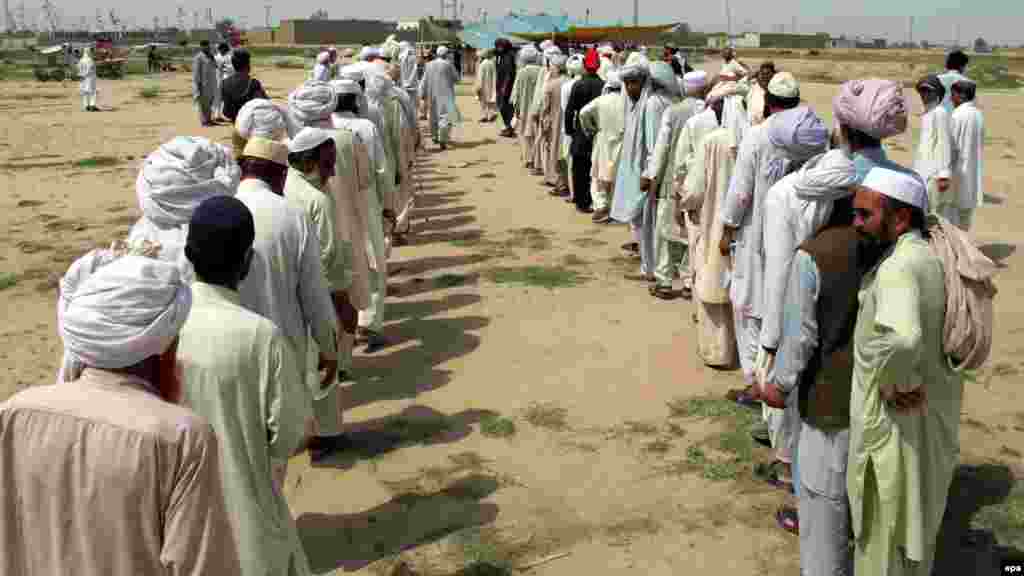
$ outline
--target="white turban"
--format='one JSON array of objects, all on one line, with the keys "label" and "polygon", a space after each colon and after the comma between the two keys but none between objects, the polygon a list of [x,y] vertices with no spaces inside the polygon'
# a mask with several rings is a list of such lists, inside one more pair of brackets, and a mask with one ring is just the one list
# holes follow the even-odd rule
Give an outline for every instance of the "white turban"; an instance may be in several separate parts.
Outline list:
[{"label": "white turban", "polygon": [[127,255],[119,257],[109,250],[94,250],[73,263],[61,281],[58,308],[58,328],[65,347],[65,361],[62,367],[62,381],[72,381],[78,378],[84,366],[115,370],[133,366],[150,357],[164,353],[178,335],[191,309],[191,290],[182,279],[178,268],[173,264],[141,256]]},{"label": "white turban", "polygon": [[600,55],[609,56],[614,55],[615,51],[614,47],[608,44],[600,46],[597,50]]},{"label": "white turban", "polygon": [[289,112],[296,121],[304,126],[328,120],[337,107],[337,95],[328,83],[311,81],[304,84],[298,88],[289,95]]},{"label": "white turban", "polygon": [[523,64],[534,64],[538,61],[540,54],[538,50],[531,44],[529,44],[520,49],[519,54]]},{"label": "white turban", "polygon": [[350,94],[361,95],[363,91],[360,85],[356,81],[348,79],[341,79],[339,80],[335,80],[330,83],[331,86],[337,95]]},{"label": "white turban", "polygon": [[381,46],[381,54],[383,58],[394,60],[398,59],[401,49],[399,43],[395,40],[393,35]]},{"label": "white turban", "polygon": [[670,64],[660,61],[651,64],[649,68],[652,82],[660,88],[674,95],[679,94],[679,83]]},{"label": "white turban", "polygon": [[686,91],[696,91],[705,87],[707,82],[707,72],[701,70],[686,73],[683,78]]},{"label": "white turban", "polygon": [[442,58],[443,58],[447,55],[449,51],[447,47],[442,45],[437,48],[436,53],[437,57]]},{"label": "white turban", "polygon": [[357,83],[365,79],[364,67],[357,64],[351,64],[344,67],[339,70],[339,76],[343,79],[350,80]]},{"label": "white turban", "polygon": [[298,153],[313,150],[332,138],[332,132],[324,129],[308,127],[298,132],[288,145],[288,151],[291,153]]},{"label": "white turban", "polygon": [[621,89],[622,85],[622,81],[620,75],[618,71],[612,70],[607,73],[607,77],[605,83],[605,89],[606,93],[609,89]]},{"label": "white turban", "polygon": [[635,79],[641,77],[646,78],[649,74],[650,63],[646,56],[638,52],[630,55],[625,66],[620,69],[619,74],[622,81]]},{"label": "white turban", "polygon": [[550,56],[550,65],[560,70],[564,70],[566,66],[567,61],[567,57],[560,53],[555,53]]},{"label": "white turban", "polygon": [[832,201],[852,195],[851,187],[858,183],[857,171],[853,161],[844,151],[836,149],[813,157],[804,164],[799,171],[799,175],[794,182],[794,189],[798,198],[811,201]]},{"label": "white turban", "polygon": [[240,109],[236,117],[235,130],[242,138],[247,140],[252,137],[262,137],[274,140],[279,140],[283,138],[286,132],[286,122],[282,110],[275,104],[269,100],[263,99],[256,99],[248,102]]},{"label": "white turban", "polygon": [[160,227],[167,228],[181,227],[188,224],[195,209],[202,201],[215,196],[234,196],[240,180],[240,170],[228,148],[200,137],[177,137],[162,145],[145,159],[136,181],[136,192],[140,207],[145,219]]},{"label": "white turban", "polygon": [[800,97],[799,83],[791,73],[787,72],[778,72],[772,77],[767,88],[768,92],[777,97],[790,99]]},{"label": "white turban", "polygon": [[874,190],[886,196],[916,207],[927,213],[929,200],[925,183],[917,174],[909,171],[899,171],[888,168],[874,167],[867,174],[861,184],[865,187]]}]

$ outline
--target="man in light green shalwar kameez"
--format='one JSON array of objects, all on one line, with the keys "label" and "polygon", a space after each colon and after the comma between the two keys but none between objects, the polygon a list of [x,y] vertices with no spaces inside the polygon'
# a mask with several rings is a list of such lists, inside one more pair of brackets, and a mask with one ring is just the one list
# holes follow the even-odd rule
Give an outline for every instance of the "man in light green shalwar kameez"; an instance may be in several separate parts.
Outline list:
[{"label": "man in light green shalwar kameez", "polygon": [[286,460],[305,444],[305,425],[313,411],[291,346],[275,323],[243,307],[236,287],[248,273],[252,260],[255,231],[252,214],[242,202],[232,197],[214,197],[200,204],[191,220],[185,252],[197,275],[192,287],[193,310],[181,332],[176,356],[182,368],[182,402],[211,423],[220,445],[221,476],[227,509],[245,576],[305,576],[312,574],[287,502],[272,480],[273,462]]},{"label": "man in light green shalwar kameez", "polygon": [[856,227],[864,238],[885,254],[879,264],[863,278],[854,342],[854,368],[852,388],[850,444],[847,483],[855,542],[855,575],[860,576],[930,575],[935,555],[936,541],[959,451],[959,422],[962,400],[962,379],[951,370],[943,349],[943,329],[946,299],[943,266],[923,236],[928,203],[926,184],[914,174],[876,167],[869,172],[855,198]]}]

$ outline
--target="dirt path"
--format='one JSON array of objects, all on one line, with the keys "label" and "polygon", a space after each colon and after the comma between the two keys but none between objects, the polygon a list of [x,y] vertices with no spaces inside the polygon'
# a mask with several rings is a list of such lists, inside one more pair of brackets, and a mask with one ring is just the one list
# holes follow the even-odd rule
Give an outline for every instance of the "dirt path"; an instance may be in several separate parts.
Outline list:
[{"label": "dirt path", "polygon": [[[624,226],[596,226],[524,173],[514,142],[497,137],[494,125],[478,125],[476,104],[463,95],[459,103],[468,119],[452,151],[425,153],[419,174],[422,185],[412,245],[394,250],[384,332],[395,345],[356,360],[358,382],[346,390],[347,414],[358,449],[316,469],[303,456],[293,461],[287,493],[317,573],[388,573],[401,560],[417,574],[487,574],[484,565],[511,567],[546,559],[532,574],[794,574],[797,569],[797,540],[774,528],[773,512],[787,495],[751,479],[751,466],[770,455],[750,443],[745,427],[753,416],[718,399],[740,383],[735,374],[707,370],[696,359],[690,303],[658,300],[622,276],[639,266],[620,254],[628,235]],[[10,193],[0,201],[0,271],[12,275],[14,285],[3,291],[6,323],[0,330],[0,398],[21,387],[51,382],[59,355],[54,306],[56,282],[68,263],[88,248],[122,235],[137,217],[133,185],[137,163],[160,142],[180,133],[227,139],[227,128],[203,133],[188,105],[185,74],[160,79],[161,97],[145,102],[137,94],[144,81],[102,84],[114,113],[85,115],[56,87],[0,82],[0,115],[6,139],[0,149],[0,175]],[[949,520],[955,542],[972,516],[997,529],[1004,544],[1024,548],[1024,498],[1009,474],[1021,464],[1024,412],[1014,393],[1020,380],[1022,319],[1020,257],[1022,205],[1011,190],[1021,172],[1014,141],[1024,136],[1019,117],[1024,105],[1010,96],[992,96],[987,167],[994,205],[979,212],[977,238],[1008,265],[999,282],[995,347],[991,362],[967,393],[962,440],[965,460],[988,464],[960,478]],[[265,71],[271,93],[282,97],[302,76],[295,71]],[[807,85],[804,94],[826,117],[833,87]],[[966,566],[987,555],[956,551],[948,574],[982,573]],[[907,160],[910,140],[895,145],[896,159]]]}]

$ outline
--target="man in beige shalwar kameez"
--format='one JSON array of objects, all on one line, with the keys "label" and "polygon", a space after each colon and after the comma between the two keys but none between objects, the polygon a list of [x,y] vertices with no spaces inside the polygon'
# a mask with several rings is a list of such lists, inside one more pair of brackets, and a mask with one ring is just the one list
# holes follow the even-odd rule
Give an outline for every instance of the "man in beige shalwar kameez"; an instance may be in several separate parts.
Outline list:
[{"label": "man in beige shalwar kameez", "polygon": [[209,575],[240,576],[239,558],[226,510],[220,474],[219,443],[209,423],[191,411],[171,403],[178,398],[178,382],[173,375],[178,335],[190,312],[193,294],[174,264],[140,256],[117,256],[108,250],[94,250],[75,262],[61,281],[58,308],[58,328],[66,349],[61,384],[30,387],[0,405],[0,574],[15,576],[130,576],[149,575],[188,576]]},{"label": "man in beige shalwar kameez", "polygon": [[[697,153],[687,171],[679,206],[686,214],[686,221],[692,250],[691,263],[694,273],[694,296],[697,302],[698,355],[708,366],[731,367],[737,362],[737,350],[728,285],[722,280],[731,268],[729,256],[721,253],[719,246],[725,227],[717,216],[720,205],[728,188],[735,164],[731,132],[722,126],[704,136],[697,148]],[[720,123],[723,102],[719,98],[708,105]]]},{"label": "man in beige shalwar kameez", "polygon": [[561,86],[566,80],[564,76],[565,65],[567,60],[563,54],[551,56],[548,71],[548,79],[543,90],[535,119],[538,142],[544,175],[544,184],[554,188],[556,192],[568,192],[568,184],[565,172],[560,169],[561,143],[563,123],[563,114],[561,104]]},{"label": "man in beige shalwar kameez", "polygon": [[531,44],[521,49],[520,55],[523,65],[517,72],[512,90],[511,103],[514,108],[516,127],[519,131],[519,138],[521,150],[521,160],[528,169],[534,169],[533,151],[535,138],[533,126],[529,123],[529,113],[533,105],[533,99],[536,88],[540,80],[541,69],[537,64],[541,55]]}]

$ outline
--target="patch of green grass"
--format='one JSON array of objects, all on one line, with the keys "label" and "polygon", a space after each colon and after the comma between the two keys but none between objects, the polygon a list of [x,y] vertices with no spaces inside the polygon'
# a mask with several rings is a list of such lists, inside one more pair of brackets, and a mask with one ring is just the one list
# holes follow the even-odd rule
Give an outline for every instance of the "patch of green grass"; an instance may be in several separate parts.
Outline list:
[{"label": "patch of green grass", "polygon": [[717,419],[741,416],[749,414],[750,410],[739,405],[723,397],[709,396],[696,396],[698,397],[677,398],[667,403],[671,418],[704,418]]},{"label": "patch of green grass", "polygon": [[145,99],[154,99],[160,96],[161,92],[160,86],[155,84],[152,84],[141,87],[138,92],[139,97]]},{"label": "patch of green grass", "polygon": [[568,429],[567,416],[569,415],[567,410],[552,403],[539,404],[535,403],[529,406],[524,413],[524,419],[530,424],[536,427],[559,431]]},{"label": "patch of green grass", "polygon": [[274,59],[270,62],[272,66],[279,69],[306,69],[306,64],[304,58],[294,57],[279,57]]},{"label": "patch of green grass", "polygon": [[709,396],[676,399],[668,403],[671,418],[690,418],[709,419],[721,426],[721,431],[687,448],[686,461],[669,471],[675,473],[689,471],[698,472],[706,479],[714,481],[736,480],[752,469],[755,446],[749,435],[750,427],[758,421],[756,413],[727,399]]},{"label": "patch of green grass", "polygon": [[512,576],[514,568],[512,556],[505,543],[493,529],[473,528],[453,534],[452,540],[466,563],[466,567],[459,571],[460,576]]},{"label": "patch of green grass", "polygon": [[121,162],[117,157],[107,156],[93,156],[73,162],[73,166],[77,168],[95,168],[113,166]]},{"label": "patch of green grass", "polygon": [[480,423],[480,428],[481,432],[484,436],[491,437],[507,438],[516,434],[516,423],[511,419],[495,415],[489,415],[482,419]]},{"label": "patch of green grass", "polygon": [[971,62],[967,73],[971,79],[978,83],[978,89],[1016,89],[1024,87],[1024,83],[1019,76],[1010,73],[1007,60],[976,60]]},{"label": "patch of green grass", "polygon": [[447,417],[439,416],[437,417],[424,417],[412,418],[398,417],[389,422],[388,432],[397,435],[404,442],[420,442],[425,441],[452,430],[453,426]]},{"label": "patch of green grass", "polygon": [[485,277],[492,282],[498,284],[517,284],[534,287],[541,287],[551,289],[577,286],[587,281],[589,277],[575,270],[562,266],[533,266],[503,267],[497,267],[485,271]]},{"label": "patch of green grass", "polygon": [[0,290],[4,290],[15,286],[18,282],[18,276],[13,273],[0,273]]},{"label": "patch of green grass", "polygon": [[461,286],[465,284],[469,281],[469,276],[461,274],[447,273],[440,275],[434,279],[436,285],[440,287],[449,288]]}]

